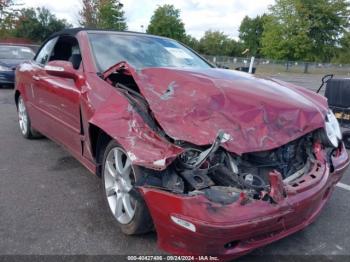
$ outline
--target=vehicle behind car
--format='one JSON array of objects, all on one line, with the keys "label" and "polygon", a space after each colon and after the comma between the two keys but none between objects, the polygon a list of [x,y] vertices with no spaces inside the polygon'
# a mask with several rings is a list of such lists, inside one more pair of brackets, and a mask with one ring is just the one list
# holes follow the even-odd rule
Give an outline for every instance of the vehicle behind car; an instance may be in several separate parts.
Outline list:
[{"label": "vehicle behind car", "polygon": [[36,46],[27,45],[11,44],[6,43],[2,44],[0,42],[0,86],[13,86],[15,77],[15,70],[18,65],[24,61],[32,59],[36,53],[34,51]]}]

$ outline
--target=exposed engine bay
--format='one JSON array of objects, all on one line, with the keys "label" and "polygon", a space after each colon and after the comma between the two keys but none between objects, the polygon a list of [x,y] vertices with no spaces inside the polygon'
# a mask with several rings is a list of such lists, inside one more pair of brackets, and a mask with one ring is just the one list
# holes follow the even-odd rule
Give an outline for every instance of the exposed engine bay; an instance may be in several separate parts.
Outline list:
[{"label": "exposed engine bay", "polygon": [[[246,153],[239,155],[226,151],[222,145],[231,140],[231,136],[223,131],[219,131],[215,140],[210,146],[197,146],[184,141],[175,140],[168,136],[162,129],[153,115],[146,100],[142,95],[135,82],[122,66],[117,71],[109,75],[106,80],[123,93],[130,103],[152,130],[172,143],[184,149],[183,153],[178,156],[165,170],[161,171],[140,167],[144,175],[144,181],[138,181],[138,186],[149,186],[159,188],[173,193],[190,195],[203,194],[211,201],[223,204],[229,204],[238,200],[242,192],[252,199],[258,199],[273,202],[272,198],[267,194],[270,190],[269,173],[274,172],[280,174],[284,183],[288,184],[308,173],[315,161],[313,146],[316,141],[325,141],[324,130],[318,129],[276,149],[267,151]],[[329,156],[334,149],[328,146],[327,153]]]},{"label": "exposed engine bay", "polygon": [[272,172],[278,172],[282,177],[284,183],[291,183],[296,179],[301,177],[309,171],[315,161],[315,157],[312,151],[314,139],[318,136],[316,131],[271,151],[250,153],[239,156],[229,152],[219,146],[219,142],[215,143],[209,148],[192,147],[186,143],[181,144],[186,149],[165,171],[143,170],[148,174],[142,184],[159,187],[172,192],[192,195],[199,194],[203,194],[211,201],[224,204],[228,204],[238,200],[242,191],[251,199],[260,199],[273,202],[268,195],[261,193],[270,191],[269,174]]}]

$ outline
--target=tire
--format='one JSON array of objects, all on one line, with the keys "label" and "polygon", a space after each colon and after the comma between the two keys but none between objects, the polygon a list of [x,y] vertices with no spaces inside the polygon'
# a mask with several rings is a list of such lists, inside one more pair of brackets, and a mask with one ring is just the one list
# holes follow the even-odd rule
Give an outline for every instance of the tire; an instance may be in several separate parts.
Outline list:
[{"label": "tire", "polygon": [[32,139],[42,137],[42,135],[31,127],[31,123],[30,118],[27,111],[23,98],[20,95],[18,98],[17,105],[18,117],[19,125],[22,136],[26,138],[27,139]]},{"label": "tire", "polygon": [[[142,174],[139,168],[132,165],[130,159],[124,150],[119,144],[112,140],[107,146],[104,152],[102,170],[102,179],[103,197],[108,208],[109,212],[124,234],[131,235],[143,234],[153,230],[153,223],[149,212],[147,206],[140,193],[135,187],[135,183],[141,179]],[[118,161],[115,161],[116,157]]]}]

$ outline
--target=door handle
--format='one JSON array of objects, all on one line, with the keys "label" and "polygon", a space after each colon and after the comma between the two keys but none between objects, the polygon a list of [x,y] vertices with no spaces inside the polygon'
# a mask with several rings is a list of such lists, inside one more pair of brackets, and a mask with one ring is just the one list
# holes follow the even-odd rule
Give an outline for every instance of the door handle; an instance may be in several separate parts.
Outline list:
[{"label": "door handle", "polygon": [[33,75],[32,78],[33,80],[38,81],[40,80],[40,77]]}]

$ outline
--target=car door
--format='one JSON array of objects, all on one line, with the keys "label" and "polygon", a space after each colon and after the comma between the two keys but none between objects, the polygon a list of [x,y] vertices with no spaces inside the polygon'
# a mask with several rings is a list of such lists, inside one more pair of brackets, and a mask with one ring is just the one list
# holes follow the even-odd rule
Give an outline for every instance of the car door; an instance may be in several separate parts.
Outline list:
[{"label": "car door", "polygon": [[[38,104],[41,108],[44,115],[45,123],[42,124],[46,134],[53,139],[62,144],[73,153],[77,154],[81,154],[81,143],[80,112],[80,88],[78,87],[73,79],[50,75],[45,69],[45,65],[37,70],[36,79],[37,77],[37,98]],[[78,42],[73,36],[61,36],[56,42],[47,62],[54,61],[69,61],[73,55],[79,55],[80,53]],[[82,71],[82,67],[75,69],[78,71]]]},{"label": "car door", "polygon": [[22,66],[21,73],[22,78],[21,81],[25,86],[26,98],[26,102],[30,117],[31,117],[31,123],[34,128],[39,131],[46,134],[48,128],[51,124],[51,119],[47,117],[47,113],[49,105],[46,103],[44,103],[40,96],[40,84],[39,79],[44,75],[43,69],[45,65],[48,61],[50,57],[52,51],[59,37],[55,37],[46,42],[43,46],[39,51],[34,60],[35,61],[27,62]]}]

